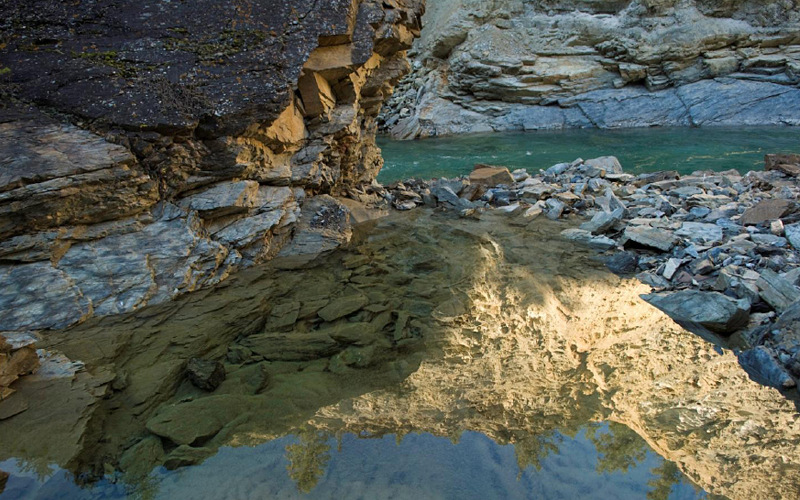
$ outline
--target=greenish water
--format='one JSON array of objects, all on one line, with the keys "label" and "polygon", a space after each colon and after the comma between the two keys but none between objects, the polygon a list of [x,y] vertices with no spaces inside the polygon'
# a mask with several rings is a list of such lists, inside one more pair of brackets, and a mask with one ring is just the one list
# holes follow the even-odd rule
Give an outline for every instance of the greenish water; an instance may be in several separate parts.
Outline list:
[{"label": "greenish water", "polygon": [[721,128],[709,127],[705,128],[659,128],[624,130],[578,130],[482,134],[436,138],[413,142],[379,139],[385,160],[385,165],[379,176],[379,182],[386,183],[409,178],[423,178],[452,177],[469,173],[475,163],[487,163],[507,166],[511,169],[524,168],[532,173],[562,162],[611,155],[619,158],[626,172],[634,174],[660,170],[676,170],[683,173],[706,169],[715,170],[736,169],[742,171],[763,168],[764,155],[770,153],[787,153],[800,151],[800,128],[783,127]]}]

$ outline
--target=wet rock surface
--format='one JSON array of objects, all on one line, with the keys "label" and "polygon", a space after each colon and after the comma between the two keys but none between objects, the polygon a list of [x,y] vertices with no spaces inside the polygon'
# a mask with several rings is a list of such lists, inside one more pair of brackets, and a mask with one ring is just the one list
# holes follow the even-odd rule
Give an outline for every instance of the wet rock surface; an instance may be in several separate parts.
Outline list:
[{"label": "wet rock surface", "polygon": [[[449,210],[420,209],[392,214],[366,233],[359,233],[348,248],[318,261],[302,273],[261,266],[243,271],[212,290],[202,291],[125,315],[91,319],[64,332],[50,332],[43,347],[60,350],[81,363],[47,363],[37,374],[20,380],[15,398],[30,405],[25,414],[0,421],[0,461],[14,456],[35,469],[57,464],[97,488],[120,483],[131,493],[157,489],[162,476],[153,469],[200,466],[223,447],[251,447],[288,434],[316,431],[374,436],[420,432],[453,437],[469,429],[525,450],[555,430],[566,434],[597,421],[618,422],[630,428],[707,492],[733,499],[792,499],[800,490],[794,474],[799,435],[794,404],[777,391],[749,380],[734,356],[681,329],[673,320],[639,299],[648,286],[610,274],[593,250],[557,237],[564,224],[541,216],[530,221],[500,210],[484,210],[477,219]],[[194,357],[223,362],[228,376],[212,394],[196,388],[185,377],[186,361]],[[332,348],[309,359],[285,360],[271,357],[291,348],[303,349],[311,336],[326,337]],[[284,345],[255,350],[256,338],[280,331]],[[331,303],[360,295],[332,309],[345,315],[328,321],[319,314]],[[198,497],[219,497],[218,486],[210,485]],[[12,474],[9,485],[23,484]],[[217,469],[200,469],[213,476]]]},{"label": "wet rock surface", "polygon": [[16,391],[10,387],[19,377],[33,373],[39,368],[40,363],[36,348],[36,338],[28,334],[14,334],[5,336],[0,335],[0,420],[11,416],[25,409],[21,407],[11,410],[11,406],[4,401]]},{"label": "wet rock surface", "polygon": [[[375,143],[375,116],[397,80],[409,69],[404,54],[419,33],[423,4],[416,0],[259,1],[254,4],[205,0],[191,4],[150,0],[134,4],[112,0],[68,5],[48,0],[6,2],[0,26],[0,166],[0,332],[64,328],[93,316],[125,313],[221,282],[234,271],[268,261],[280,253],[296,252],[308,260],[349,240],[348,215],[381,200],[368,191],[383,162]],[[350,206],[336,205],[337,222],[310,235],[307,203],[318,209],[334,203],[332,196],[350,199]]]},{"label": "wet rock surface", "polygon": [[546,130],[570,128],[616,128],[662,126],[755,125],[800,125],[796,111],[800,102],[800,19],[796,2],[706,2],[702,0],[637,0],[611,3],[575,0],[544,2],[448,0],[428,0],[423,33],[413,50],[414,72],[400,84],[381,120],[381,129],[400,140],[462,133],[510,130]]}]

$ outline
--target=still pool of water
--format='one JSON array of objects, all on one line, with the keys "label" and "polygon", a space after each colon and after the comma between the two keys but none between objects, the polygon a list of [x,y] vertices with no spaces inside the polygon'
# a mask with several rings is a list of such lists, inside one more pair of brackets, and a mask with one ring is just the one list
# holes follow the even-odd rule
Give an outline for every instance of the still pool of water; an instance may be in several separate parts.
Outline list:
[{"label": "still pool of water", "polygon": [[626,172],[634,174],[660,170],[676,170],[683,174],[698,170],[719,170],[736,169],[743,172],[763,167],[764,155],[770,153],[788,153],[800,151],[800,128],[786,127],[756,127],[746,128],[709,127],[705,128],[658,128],[623,130],[577,130],[495,133],[434,138],[411,142],[383,139],[379,141],[386,163],[379,176],[379,182],[386,183],[409,178],[453,177],[468,174],[476,162],[507,166],[511,169],[524,168],[534,172],[562,162],[611,155],[619,158]]},{"label": "still pool of water", "polygon": [[[611,274],[591,250],[557,237],[564,223],[488,211],[476,221],[445,212],[421,209],[389,216],[358,232],[351,245],[301,270],[281,268],[279,260],[235,274],[220,286],[125,315],[91,319],[64,332],[47,332],[41,346],[83,363],[76,371],[48,369],[14,383],[18,392],[0,404],[0,472],[0,500],[252,500],[273,499],[456,500],[513,499],[580,500],[795,500],[800,497],[800,425],[796,405],[784,395],[749,379],[734,354],[691,334],[639,298],[649,287]],[[227,379],[212,392],[202,391],[187,380],[185,363],[194,355],[224,361]]]},{"label": "still pool of water", "polygon": [[308,431],[278,439],[253,447],[225,448],[199,466],[179,471],[158,470],[139,484],[112,483],[104,480],[88,488],[80,488],[68,472],[56,470],[42,477],[13,461],[0,462],[0,467],[13,474],[1,499],[125,499],[129,498],[238,500],[245,499],[408,499],[553,500],[576,499],[611,500],[631,499],[656,500],[688,500],[709,497],[686,480],[676,466],[655,454],[639,436],[620,424],[586,426],[570,437],[555,431],[516,445],[501,445],[481,433],[465,432],[457,441],[425,433],[421,434],[373,436],[345,434],[337,438],[323,432]]}]

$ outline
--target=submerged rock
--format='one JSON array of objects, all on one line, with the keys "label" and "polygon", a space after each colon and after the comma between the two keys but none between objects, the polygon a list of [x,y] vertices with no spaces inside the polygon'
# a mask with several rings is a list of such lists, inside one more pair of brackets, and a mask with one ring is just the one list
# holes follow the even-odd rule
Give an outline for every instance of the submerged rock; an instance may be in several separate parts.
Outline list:
[{"label": "submerged rock", "polygon": [[168,454],[163,463],[164,467],[169,470],[174,470],[181,467],[196,465],[200,464],[206,459],[214,455],[215,451],[211,449],[202,447],[193,447],[185,445],[181,445]]},{"label": "submerged rock", "polygon": [[664,312],[678,323],[691,329],[691,324],[697,324],[715,333],[730,334],[747,324],[749,317],[749,304],[746,308],[742,303],[717,292],[703,292],[695,290],[685,290],[676,292],[658,293],[643,295],[642,298],[650,304]]},{"label": "submerged rock", "polygon": [[241,396],[227,395],[214,395],[165,407],[147,421],[146,426],[150,432],[167,439],[178,445],[190,445],[206,441],[216,435],[227,423],[242,415],[242,409],[247,407],[247,400]]},{"label": "submerged rock", "polygon": [[226,374],[224,366],[220,363],[215,361],[205,360],[198,358],[192,358],[189,362],[187,368],[188,377],[191,383],[197,387],[206,391],[214,391],[225,379]]}]

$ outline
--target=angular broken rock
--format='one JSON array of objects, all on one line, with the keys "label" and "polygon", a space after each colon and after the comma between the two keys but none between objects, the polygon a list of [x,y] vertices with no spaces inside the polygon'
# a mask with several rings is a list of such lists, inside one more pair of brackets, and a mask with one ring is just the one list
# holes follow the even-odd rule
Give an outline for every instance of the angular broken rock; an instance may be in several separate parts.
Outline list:
[{"label": "angular broken rock", "polygon": [[676,242],[676,238],[672,232],[668,230],[642,227],[635,227],[629,226],[624,233],[622,242],[623,246],[629,242],[633,242],[643,246],[652,248],[666,252],[670,251]]},{"label": "angular broken rock", "polygon": [[713,332],[724,334],[730,334],[747,325],[749,318],[749,308],[745,309],[742,303],[717,292],[703,292],[695,290],[683,290],[685,291],[658,293],[642,295],[643,299],[669,316],[678,323],[690,330],[692,325],[699,325]]},{"label": "angular broken rock", "polygon": [[796,177],[800,175],[800,155],[796,154],[771,154],[765,156],[765,170],[769,172],[773,170],[783,172],[784,174]]},{"label": "angular broken rock", "polygon": [[366,306],[369,301],[367,297],[363,295],[352,295],[335,300],[320,310],[317,314],[325,321],[331,322],[355,312]]},{"label": "angular broken rock", "polygon": [[632,274],[637,271],[639,259],[636,253],[632,252],[619,252],[605,259],[605,264],[608,269],[614,273],[619,275]]},{"label": "angular broken rock", "polygon": [[782,311],[800,299],[800,289],[770,269],[766,268],[761,271],[761,274],[756,283],[760,293],[761,298],[777,310]]},{"label": "angular broken rock", "polygon": [[796,386],[796,383],[769,349],[764,346],[759,346],[745,351],[740,354],[739,361],[742,367],[758,382],[780,389],[789,389]]},{"label": "angular broken rock", "polygon": [[785,236],[789,242],[795,250],[800,250],[800,223],[793,224],[787,225],[784,228]]},{"label": "angular broken rock", "polygon": [[500,185],[510,185],[514,183],[514,179],[507,167],[498,167],[479,164],[469,175],[469,179],[472,184],[477,184],[489,187]]},{"label": "angular broken rock", "polygon": [[746,210],[739,221],[743,225],[755,225],[775,220],[785,216],[792,212],[795,207],[795,203],[789,200],[783,199],[770,199],[762,201]]},{"label": "angular broken rock", "polygon": [[224,366],[220,363],[215,361],[205,360],[198,358],[194,358],[189,361],[187,368],[188,378],[193,385],[201,389],[208,391],[213,391],[225,380],[226,374]]},{"label": "angular broken rock", "polygon": [[605,236],[596,236],[589,232],[582,229],[569,229],[562,232],[561,235],[567,239],[581,243],[596,249],[605,251],[613,248],[617,245],[615,241]]},{"label": "angular broken rock", "polygon": [[624,215],[625,210],[623,208],[619,208],[611,212],[607,212],[603,211],[596,213],[590,221],[581,224],[580,229],[585,230],[597,235],[605,233],[615,226],[614,225],[621,221]]},{"label": "angular broken rock", "polygon": [[564,203],[554,198],[551,198],[546,201],[546,207],[545,214],[549,219],[554,220],[558,220],[562,215],[567,206]]},{"label": "angular broken rock", "polygon": [[586,160],[579,170],[583,172],[590,177],[603,177],[607,174],[620,174],[624,172],[621,165],[617,158],[612,156],[607,156],[593,159]]},{"label": "angular broken rock", "polygon": [[693,222],[684,222],[681,228],[675,232],[676,236],[688,239],[693,243],[704,245],[708,245],[721,242],[723,238],[723,232],[722,227],[713,224]]}]

